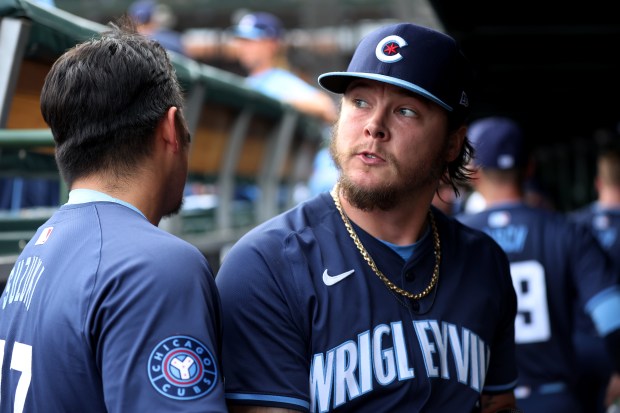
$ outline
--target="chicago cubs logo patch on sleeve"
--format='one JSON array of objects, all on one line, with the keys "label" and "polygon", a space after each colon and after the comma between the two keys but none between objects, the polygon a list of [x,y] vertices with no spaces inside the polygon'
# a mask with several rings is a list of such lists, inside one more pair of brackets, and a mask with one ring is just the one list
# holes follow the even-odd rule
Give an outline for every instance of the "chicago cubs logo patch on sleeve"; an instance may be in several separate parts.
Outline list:
[{"label": "chicago cubs logo patch on sleeve", "polygon": [[214,357],[205,345],[194,338],[187,336],[172,336],[158,343],[149,356],[148,365],[148,374],[150,382],[157,391],[168,398],[179,400],[190,400],[200,398],[211,392],[215,385],[218,377],[217,367]]}]

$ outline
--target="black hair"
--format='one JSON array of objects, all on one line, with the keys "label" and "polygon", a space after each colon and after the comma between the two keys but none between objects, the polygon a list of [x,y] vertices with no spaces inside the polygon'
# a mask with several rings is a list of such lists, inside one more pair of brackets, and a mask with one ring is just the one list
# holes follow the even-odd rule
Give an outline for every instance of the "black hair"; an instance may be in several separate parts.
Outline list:
[{"label": "black hair", "polygon": [[[56,159],[60,173],[69,186],[76,179],[96,172],[105,171],[120,177],[129,175],[152,150],[154,132],[158,123],[170,108],[174,106],[178,108],[177,124],[185,125],[182,115],[183,96],[173,67],[164,48],[158,43],[136,33],[134,25],[125,17],[108,32],[75,46],[63,54],[53,65],[45,80],[41,95],[41,109],[44,119],[50,127],[56,144]],[[185,140],[190,139],[186,132]]]}]

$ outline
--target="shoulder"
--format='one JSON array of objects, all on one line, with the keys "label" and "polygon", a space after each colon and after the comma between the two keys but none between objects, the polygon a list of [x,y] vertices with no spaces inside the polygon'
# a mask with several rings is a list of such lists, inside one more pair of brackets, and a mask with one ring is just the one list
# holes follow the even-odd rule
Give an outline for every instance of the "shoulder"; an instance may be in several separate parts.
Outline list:
[{"label": "shoulder", "polygon": [[336,210],[330,202],[331,198],[330,193],[321,193],[274,217],[257,226],[240,238],[233,248],[240,246],[248,247],[252,246],[262,250],[273,248],[275,243],[281,246],[285,243],[292,237],[298,237],[309,229],[326,226],[325,219],[333,215]]},{"label": "shoulder", "polygon": [[[290,273],[292,267],[316,253],[321,254],[318,250],[332,247],[334,240],[334,229],[337,210],[330,201],[332,197],[327,193],[322,193],[273,218],[254,228],[238,240],[226,254],[218,271],[217,278],[220,284],[229,283],[233,280],[250,277],[255,279],[278,278],[279,274]],[[290,281],[290,276],[282,278]]]},{"label": "shoulder", "polygon": [[486,212],[480,212],[478,213],[469,213],[459,214],[453,217],[449,217],[442,214],[438,220],[438,225],[442,220],[446,229],[451,232],[452,237],[468,244],[486,243],[490,241],[493,242],[492,238],[480,229],[479,228],[483,225],[477,225],[477,223],[486,222],[487,216]]},{"label": "shoulder", "polygon": [[438,219],[438,224],[444,228],[439,231],[446,231],[445,239],[447,239],[445,248],[451,253],[463,259],[468,261],[473,259],[478,262],[488,261],[489,258],[495,257],[494,262],[500,262],[503,266],[507,261],[506,254],[493,237],[486,232],[482,230],[488,218],[486,211],[454,217],[447,217],[441,214],[441,219]]},{"label": "shoulder", "polygon": [[125,274],[139,273],[141,276],[148,275],[147,279],[170,283],[170,279],[179,282],[185,278],[191,278],[199,274],[212,274],[204,255],[193,245],[162,229],[153,225],[143,217],[125,207],[112,204],[98,206],[99,222],[101,233],[101,262],[102,268],[113,269],[122,269]]}]

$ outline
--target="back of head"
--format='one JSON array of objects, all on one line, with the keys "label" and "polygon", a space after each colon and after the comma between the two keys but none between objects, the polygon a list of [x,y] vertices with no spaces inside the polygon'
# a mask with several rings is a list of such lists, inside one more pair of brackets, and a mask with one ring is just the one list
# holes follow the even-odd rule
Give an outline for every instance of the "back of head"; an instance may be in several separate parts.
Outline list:
[{"label": "back of head", "polygon": [[54,64],[47,76],[41,94],[41,109],[44,119],[51,128],[56,145],[56,160],[62,176],[69,185],[77,178],[100,172],[112,173],[119,177],[130,174],[143,158],[151,153],[155,128],[170,107],[175,106],[181,109],[183,98],[177,78],[166,52],[159,44],[136,33],[133,28],[120,29],[115,27],[112,31],[77,45],[61,56]]},{"label": "back of head", "polygon": [[282,23],[278,17],[270,13],[264,12],[257,12],[244,15],[239,21],[239,23],[231,29],[236,37],[253,40],[268,39],[280,40],[283,35],[283,28]]},{"label": "back of head", "polygon": [[468,133],[469,138],[475,150],[473,161],[474,165],[485,170],[518,170],[524,168],[527,163],[527,159],[523,132],[518,123],[511,119],[506,117],[487,117],[472,122],[469,128]]}]

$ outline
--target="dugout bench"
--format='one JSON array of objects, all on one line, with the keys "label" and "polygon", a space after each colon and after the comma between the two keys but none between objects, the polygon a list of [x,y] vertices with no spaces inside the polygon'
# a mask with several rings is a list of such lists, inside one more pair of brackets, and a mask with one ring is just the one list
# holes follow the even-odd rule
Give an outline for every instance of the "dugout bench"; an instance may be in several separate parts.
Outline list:
[{"label": "dugout bench", "polygon": [[[218,271],[221,251],[257,224],[292,206],[295,202],[295,188],[306,181],[311,171],[312,159],[322,143],[322,127],[319,121],[304,115],[287,105],[245,87],[241,77],[171,52],[170,56],[186,97],[185,113],[192,136],[189,167],[188,190],[184,207],[179,215],[162,221],[161,227],[197,246]],[[39,96],[46,75],[54,61],[67,49],[106,30],[106,26],[76,16],[59,9],[38,4],[31,0],[0,0],[0,144],[0,179],[46,179],[56,183],[58,205],[33,208],[16,207],[0,210],[0,290],[4,285],[11,268],[20,251],[37,229],[67,197],[67,190],[59,178],[53,157],[54,146],[52,136],[40,113]]]}]

